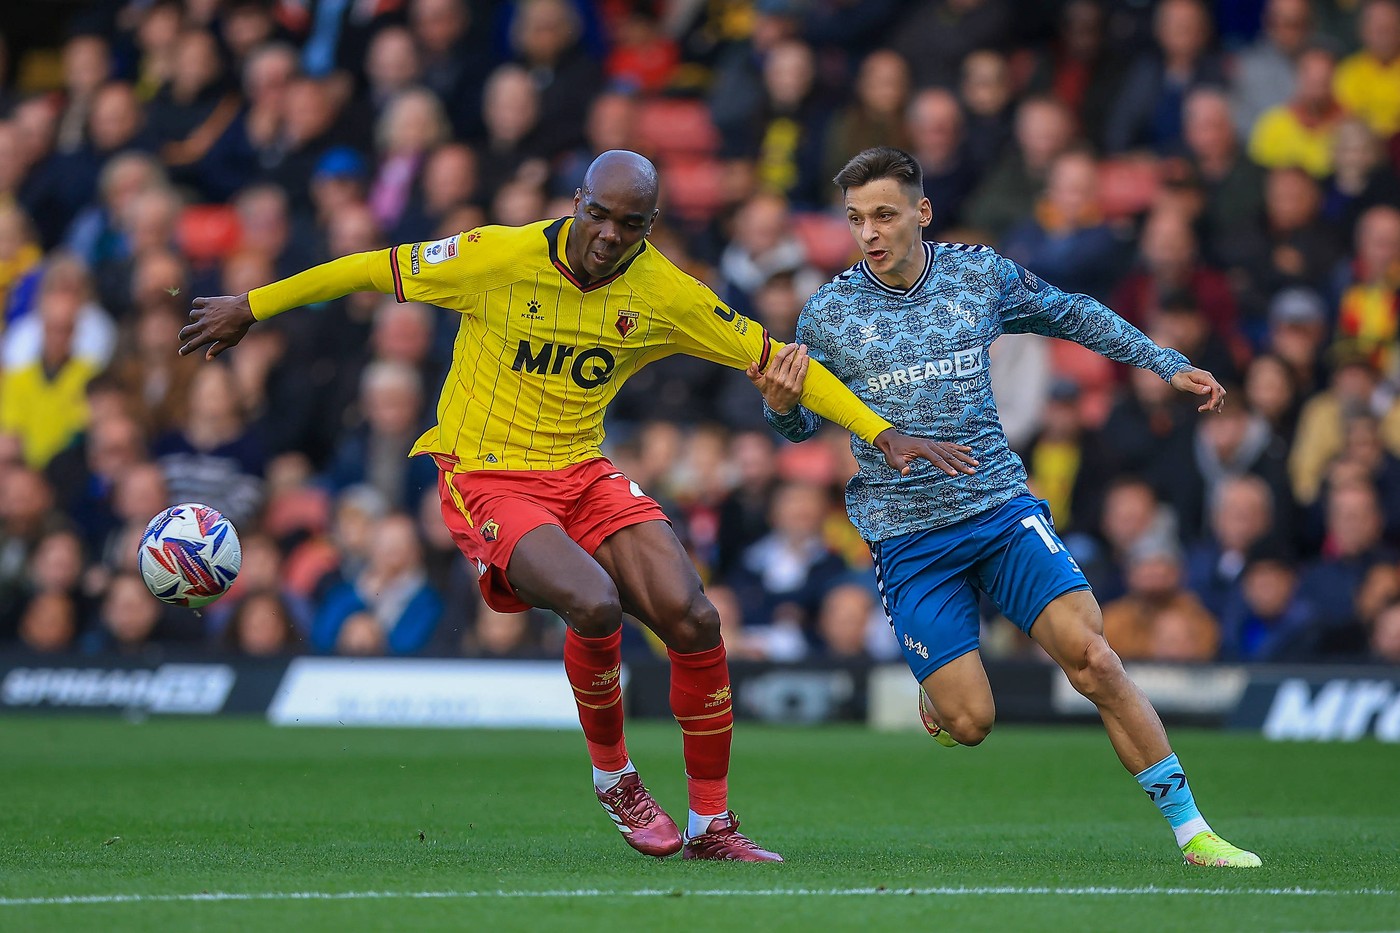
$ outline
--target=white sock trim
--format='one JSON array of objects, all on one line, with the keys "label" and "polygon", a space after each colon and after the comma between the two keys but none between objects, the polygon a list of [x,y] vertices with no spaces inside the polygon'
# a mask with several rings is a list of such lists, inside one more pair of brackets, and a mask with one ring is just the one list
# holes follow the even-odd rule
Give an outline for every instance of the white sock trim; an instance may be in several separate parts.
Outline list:
[{"label": "white sock trim", "polygon": [[694,810],[688,810],[686,838],[691,839],[703,834],[708,831],[712,821],[727,814],[723,813],[708,815],[697,814]]},{"label": "white sock trim", "polygon": [[1178,827],[1172,827],[1179,847],[1185,846],[1190,840],[1200,833],[1212,831],[1210,827],[1203,817],[1197,816],[1187,821]]},{"label": "white sock trim", "polygon": [[595,767],[592,769],[595,788],[599,793],[605,793],[615,788],[625,774],[636,772],[636,768],[629,759],[623,767],[616,771],[605,771]]}]

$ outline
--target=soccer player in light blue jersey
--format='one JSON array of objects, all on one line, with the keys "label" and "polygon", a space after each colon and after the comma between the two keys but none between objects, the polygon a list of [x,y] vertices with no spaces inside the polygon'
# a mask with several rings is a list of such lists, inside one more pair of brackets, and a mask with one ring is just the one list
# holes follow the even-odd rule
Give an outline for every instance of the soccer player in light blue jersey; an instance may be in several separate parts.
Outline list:
[{"label": "soccer player in light blue jersey", "polygon": [[1150,369],[1177,389],[1201,397],[1201,412],[1219,412],[1226,394],[1216,379],[1174,350],[1161,348],[1113,311],[1088,296],[1064,293],[986,247],[923,242],[920,231],[932,221],[918,162],[902,150],[880,147],[858,153],[838,174],[851,231],[865,258],[812,295],[798,320],[796,342],[782,349],[764,373],[751,366],[749,376],[762,391],[769,424],[793,442],[812,437],[821,420],[797,403],[809,358],[820,361],[876,413],[920,437],[956,440],[971,447],[972,459],[951,475],[923,464],[904,477],[887,466],[878,449],[855,437],[851,445],[861,468],[846,490],[849,517],[871,547],[881,599],[910,668],[921,685],[920,712],[928,731],[945,746],[980,744],[994,724],[994,701],[979,653],[978,593],[984,593],[1062,667],[1073,686],[1096,705],[1118,756],[1169,821],[1186,861],[1202,866],[1257,867],[1261,859],[1215,835],[1198,810],[1190,786],[1153,707],[1104,639],[1100,609],[1087,581],[1053,527],[1047,505],[1030,494],[1024,465],[1008,446],[993,399],[988,363],[990,346],[1001,333],[1034,333],[1076,341],[1116,361]]}]

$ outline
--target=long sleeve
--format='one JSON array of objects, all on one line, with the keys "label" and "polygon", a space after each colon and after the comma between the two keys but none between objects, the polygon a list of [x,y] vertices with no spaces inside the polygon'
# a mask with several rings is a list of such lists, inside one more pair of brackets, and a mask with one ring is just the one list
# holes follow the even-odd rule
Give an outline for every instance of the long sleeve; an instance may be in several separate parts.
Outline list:
[{"label": "long sleeve", "polygon": [[252,290],[249,294],[249,303],[255,319],[260,321],[294,308],[328,301],[358,291],[377,291],[384,294],[392,294],[396,292],[390,249],[348,255],[310,268],[287,278]]},{"label": "long sleeve", "polygon": [[[763,404],[763,414],[766,422],[780,435],[793,442],[802,442],[815,435],[823,423],[823,419],[803,404],[806,400],[806,384],[804,384],[804,394],[798,405],[786,413],[780,414],[771,409],[765,400]],[[804,313],[799,319],[796,336],[797,343],[806,343],[812,360],[808,372],[809,381],[815,370],[819,369],[826,374],[830,372],[818,361],[822,354],[820,347],[812,340],[811,328],[807,326],[807,317]]]},{"label": "long sleeve", "polygon": [[1044,282],[1012,261],[998,256],[997,271],[1001,278],[1001,316],[1004,330],[1009,333],[1032,333],[1073,341],[1119,363],[1150,369],[1166,381],[1193,365],[1180,352],[1158,346],[1140,330],[1104,305],[1087,295],[1066,293]]},{"label": "long sleeve", "polygon": [[[683,310],[675,312],[677,325],[676,344],[684,353],[739,369],[746,369],[751,362],[758,362],[763,368],[783,344],[769,337],[765,329],[719,302],[710,290],[696,283],[700,301]],[[841,425],[868,442],[893,425],[873,412],[838,379],[814,360],[809,368],[801,397],[802,405],[825,418]]]}]

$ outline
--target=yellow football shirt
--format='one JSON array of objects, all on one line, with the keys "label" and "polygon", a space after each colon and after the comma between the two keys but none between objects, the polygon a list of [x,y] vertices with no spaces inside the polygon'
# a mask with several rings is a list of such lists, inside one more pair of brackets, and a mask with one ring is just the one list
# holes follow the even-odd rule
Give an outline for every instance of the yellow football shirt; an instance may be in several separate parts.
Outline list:
[{"label": "yellow football shirt", "polygon": [[[437,405],[437,423],[416,442],[412,453],[434,453],[455,459],[458,469],[556,469],[601,456],[604,411],[624,381],[643,366],[678,352],[741,369],[756,361],[763,367],[780,345],[758,324],[728,308],[709,288],[683,272],[644,240],[610,278],[582,286],[566,264],[564,247],[571,217],[519,227],[485,226],[441,240],[415,243],[346,257],[249,293],[254,316],[261,319],[295,306],[366,288],[393,294],[401,301],[421,301],[462,312],[452,361]],[[820,364],[811,363],[801,403],[869,441],[891,425],[872,412]]]}]

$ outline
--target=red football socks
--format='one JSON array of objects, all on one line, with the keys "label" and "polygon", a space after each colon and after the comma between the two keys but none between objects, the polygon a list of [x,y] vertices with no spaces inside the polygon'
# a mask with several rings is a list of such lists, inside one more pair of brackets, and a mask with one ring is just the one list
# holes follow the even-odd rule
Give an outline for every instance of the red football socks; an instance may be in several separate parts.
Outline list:
[{"label": "red football socks", "polygon": [[730,684],[725,647],[721,644],[712,649],[691,654],[680,654],[668,649],[671,665],[671,708],[683,732],[683,751],[688,783],[690,810],[700,814],[721,814],[727,811],[727,782],[733,721]]},{"label": "red football socks", "polygon": [[620,678],[621,653],[620,648],[622,633],[620,628],[610,635],[599,638],[585,638],[570,628],[565,631],[564,666],[574,694],[591,761],[595,768],[605,771],[619,771],[628,761],[623,735],[623,711]]}]

